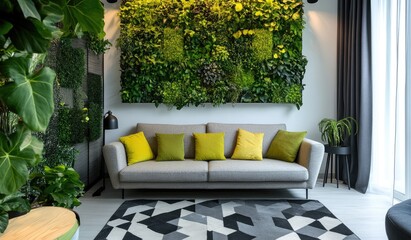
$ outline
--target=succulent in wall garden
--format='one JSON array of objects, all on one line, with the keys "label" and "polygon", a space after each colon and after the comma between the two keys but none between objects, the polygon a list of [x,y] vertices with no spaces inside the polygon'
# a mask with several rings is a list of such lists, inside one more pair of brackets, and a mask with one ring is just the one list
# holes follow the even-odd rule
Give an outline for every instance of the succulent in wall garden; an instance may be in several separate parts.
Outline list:
[{"label": "succulent in wall garden", "polygon": [[221,68],[217,63],[213,62],[212,63],[204,64],[202,68],[199,69],[200,79],[202,79],[203,84],[207,86],[211,86],[215,84],[217,82],[221,81],[224,75],[224,73]]},{"label": "succulent in wall garden", "polygon": [[212,57],[214,60],[225,61],[229,59],[229,53],[226,47],[224,46],[219,45],[215,45],[213,50],[212,53]]}]

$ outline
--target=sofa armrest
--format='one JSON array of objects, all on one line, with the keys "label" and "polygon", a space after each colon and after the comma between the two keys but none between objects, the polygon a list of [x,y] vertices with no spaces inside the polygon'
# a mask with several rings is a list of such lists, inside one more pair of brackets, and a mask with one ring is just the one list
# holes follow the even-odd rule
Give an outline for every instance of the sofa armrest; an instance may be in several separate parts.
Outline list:
[{"label": "sofa armrest", "polygon": [[321,166],[323,161],[324,151],[324,144],[308,139],[304,139],[300,147],[299,153],[296,162],[308,169],[309,177],[307,181],[307,188],[314,188],[318,177]]},{"label": "sofa armrest", "polygon": [[103,147],[103,153],[105,161],[111,182],[114,189],[120,189],[119,172],[127,166],[127,159],[125,150],[124,145],[120,142],[115,142],[108,144]]}]

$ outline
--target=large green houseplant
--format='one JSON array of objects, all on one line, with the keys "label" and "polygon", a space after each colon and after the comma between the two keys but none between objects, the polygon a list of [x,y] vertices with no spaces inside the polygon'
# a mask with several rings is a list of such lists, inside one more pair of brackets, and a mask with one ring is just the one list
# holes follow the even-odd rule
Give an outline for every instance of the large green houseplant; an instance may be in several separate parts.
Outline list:
[{"label": "large green houseplant", "polygon": [[10,132],[0,129],[0,232],[4,232],[8,224],[8,212],[14,210],[20,211],[29,210],[29,206],[27,201],[20,192],[21,187],[27,182],[29,175],[29,168],[41,162],[43,143],[33,136],[31,132],[44,132],[48,126],[49,120],[54,110],[53,95],[53,85],[56,75],[52,69],[44,66],[43,61],[52,41],[64,36],[82,36],[83,32],[88,32],[101,38],[104,37],[103,25],[104,10],[99,0],[1,0],[0,5],[0,100],[2,112],[12,112],[17,115],[18,125]]},{"label": "large green houseplant", "polygon": [[47,166],[44,167],[44,171],[31,174],[30,179],[34,189],[33,190],[37,192],[36,199],[33,199],[33,203],[39,206],[50,205],[68,208],[73,208],[80,205],[79,196],[82,196],[84,184],[80,179],[79,174],[72,168],[65,165],[58,165],[52,168]]},{"label": "large green houseplant", "polygon": [[356,120],[352,117],[347,117],[339,120],[327,118],[322,119],[318,125],[321,134],[321,138],[328,146],[333,147],[339,147],[343,146],[347,139],[351,134],[356,134],[358,129],[358,124]]}]

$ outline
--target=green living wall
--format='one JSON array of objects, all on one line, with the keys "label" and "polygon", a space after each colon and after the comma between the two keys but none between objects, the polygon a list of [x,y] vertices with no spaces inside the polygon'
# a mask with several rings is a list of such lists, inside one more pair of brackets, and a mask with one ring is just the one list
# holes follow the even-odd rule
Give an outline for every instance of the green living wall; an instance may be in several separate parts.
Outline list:
[{"label": "green living wall", "polygon": [[124,0],[120,9],[121,29],[118,44],[121,50],[121,94],[123,102],[166,104],[180,109],[185,106],[198,105],[209,102],[215,105],[240,102],[245,103],[293,103],[299,108],[302,104],[303,79],[307,60],[302,54],[303,4],[301,0],[131,0]]}]

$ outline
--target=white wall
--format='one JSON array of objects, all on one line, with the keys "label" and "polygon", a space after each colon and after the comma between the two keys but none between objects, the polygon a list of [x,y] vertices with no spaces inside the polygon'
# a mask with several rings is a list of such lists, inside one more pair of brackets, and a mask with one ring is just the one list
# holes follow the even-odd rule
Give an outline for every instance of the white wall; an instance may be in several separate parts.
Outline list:
[{"label": "white wall", "polygon": [[121,103],[120,90],[120,69],[119,65],[120,53],[115,46],[116,39],[119,35],[119,21],[118,12],[120,1],[114,4],[105,3],[105,26],[106,38],[114,45],[104,56],[104,74],[105,82],[104,101],[104,112],[111,110],[119,121],[119,129],[106,131],[106,143],[114,141],[119,137],[132,132],[137,122],[160,123],[204,123],[208,122],[259,123],[286,123],[288,130],[293,131],[308,130],[308,138],[320,140],[317,124],[323,117],[336,117],[336,55],[337,33],[337,0],[320,0],[315,4],[305,4],[305,11],[306,27],[303,33],[303,52],[308,60],[305,77],[303,81],[306,87],[303,93],[303,105],[300,110],[290,104],[237,104],[233,106],[229,104],[216,107],[209,105],[202,107],[186,107],[181,110],[169,109],[163,105],[157,108],[152,104],[137,104]]}]

